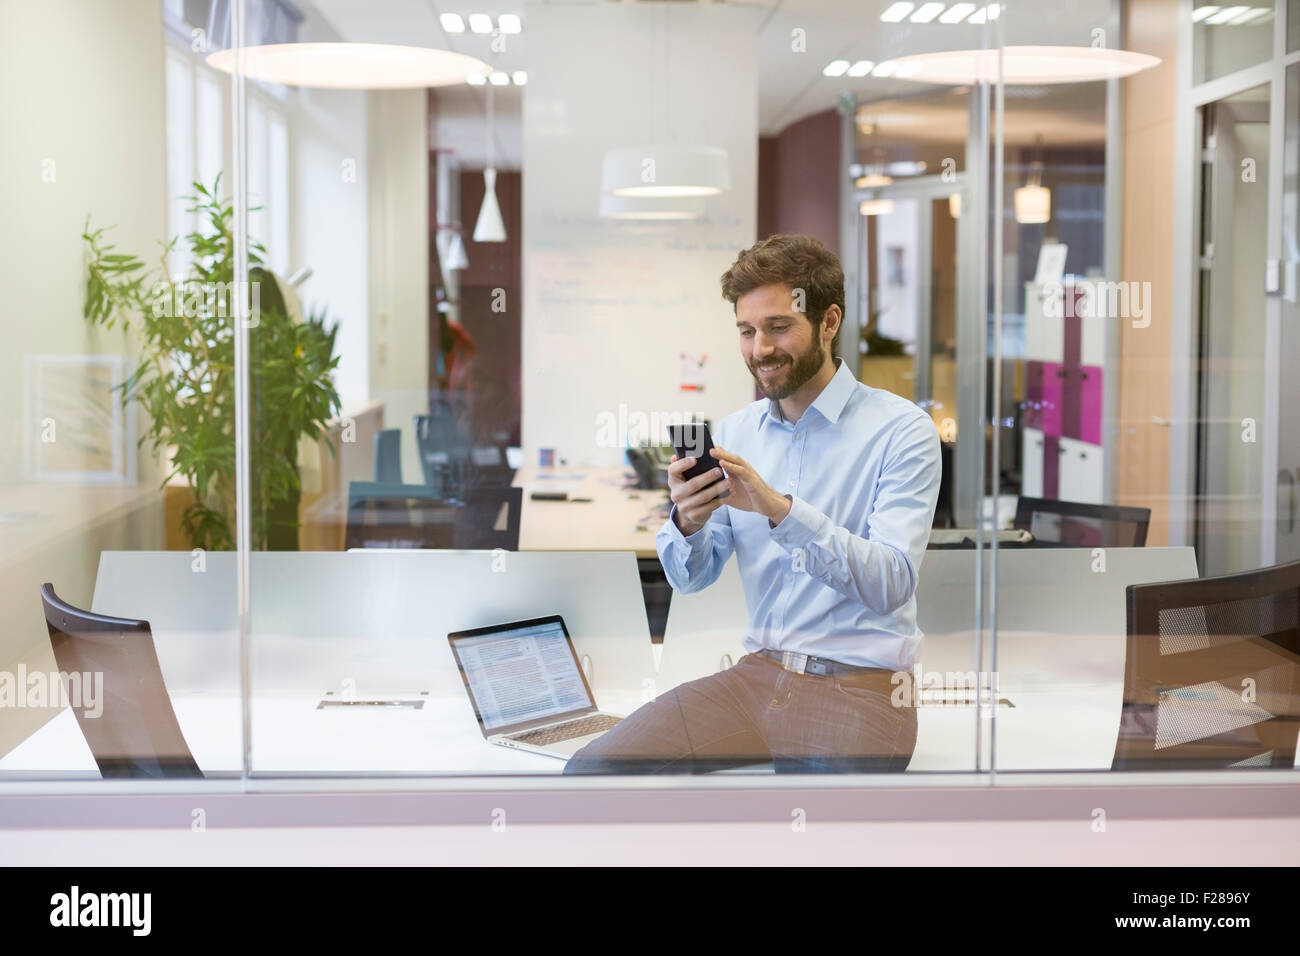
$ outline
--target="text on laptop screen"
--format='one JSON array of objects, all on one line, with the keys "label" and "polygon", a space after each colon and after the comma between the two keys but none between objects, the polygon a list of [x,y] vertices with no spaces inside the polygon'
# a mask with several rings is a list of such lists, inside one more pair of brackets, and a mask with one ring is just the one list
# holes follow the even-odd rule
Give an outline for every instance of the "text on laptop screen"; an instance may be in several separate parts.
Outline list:
[{"label": "text on laptop screen", "polygon": [[577,664],[560,623],[554,622],[514,630],[456,640],[454,645],[484,726],[489,731],[505,726],[562,714],[594,705],[587,692]]}]

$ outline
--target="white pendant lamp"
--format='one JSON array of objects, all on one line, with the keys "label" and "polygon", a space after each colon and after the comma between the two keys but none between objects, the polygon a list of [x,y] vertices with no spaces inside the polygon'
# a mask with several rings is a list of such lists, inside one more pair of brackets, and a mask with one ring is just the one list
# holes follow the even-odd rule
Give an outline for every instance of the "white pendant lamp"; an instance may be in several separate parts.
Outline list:
[{"label": "white pendant lamp", "polygon": [[647,105],[646,116],[652,117],[654,92],[662,93],[662,112],[657,124],[651,121],[647,145],[615,147],[607,151],[602,161],[601,196],[645,198],[715,196],[732,188],[727,150],[714,146],[671,142],[672,37],[670,4],[662,6],[662,58],[656,71],[654,52],[647,57],[646,88],[650,101]]},{"label": "white pendant lamp", "polygon": [[486,122],[488,139],[487,146],[487,165],[484,171],[485,192],[473,234],[474,242],[505,242],[507,238],[506,231],[495,190],[497,172],[494,166],[494,132],[493,89],[492,85],[486,86],[487,101]]},{"label": "white pendant lamp", "polygon": [[1051,204],[1050,189],[1034,184],[1030,184],[1014,190],[1015,219],[1019,224],[1041,224],[1049,221]]},{"label": "white pendant lamp", "polygon": [[463,240],[458,229],[450,232],[447,242],[447,249],[445,262],[447,271],[462,270],[468,267],[469,263]]},{"label": "white pendant lamp", "polygon": [[891,61],[895,77],[920,82],[954,85],[996,82],[1000,78],[1005,85],[1044,85],[1093,81],[1125,77],[1157,65],[1162,61],[1157,57],[1125,50],[1071,46],[1008,46],[1001,49],[980,49],[925,53],[900,57]]},{"label": "white pendant lamp", "polygon": [[731,188],[727,151],[718,147],[666,144],[611,148],[605,155],[602,170],[602,193],[617,196],[646,197],[686,197],[715,195]]},{"label": "white pendant lamp", "polygon": [[[349,89],[395,89],[435,87],[463,83],[468,73],[486,71],[486,64],[474,57],[446,50],[401,45],[340,42],[296,42],[245,47],[239,50],[239,74],[251,79],[298,87]],[[235,50],[227,49],[211,53],[205,60],[212,67],[228,74],[234,72]]]},{"label": "white pendant lamp", "polygon": [[598,214],[603,218],[621,220],[664,221],[682,221],[700,219],[705,215],[704,197],[650,197],[611,195],[601,195]]},{"label": "white pendant lamp", "polygon": [[[1051,212],[1051,195],[1049,189],[1041,185],[1043,164],[1040,158],[1031,161],[1025,185],[1015,190],[1013,195],[1015,218],[1019,224],[1041,224],[1049,221]],[[1036,144],[1041,158],[1042,139],[1039,137]]]}]

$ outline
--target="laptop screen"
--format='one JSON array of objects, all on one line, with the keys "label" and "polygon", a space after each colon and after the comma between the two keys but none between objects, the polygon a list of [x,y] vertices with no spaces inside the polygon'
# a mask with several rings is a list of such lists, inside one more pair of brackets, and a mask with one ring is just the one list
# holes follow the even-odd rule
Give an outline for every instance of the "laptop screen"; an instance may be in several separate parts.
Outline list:
[{"label": "laptop screen", "polygon": [[504,728],[533,723],[594,708],[594,702],[561,619],[555,617],[448,635],[479,719],[485,733],[499,732]]}]

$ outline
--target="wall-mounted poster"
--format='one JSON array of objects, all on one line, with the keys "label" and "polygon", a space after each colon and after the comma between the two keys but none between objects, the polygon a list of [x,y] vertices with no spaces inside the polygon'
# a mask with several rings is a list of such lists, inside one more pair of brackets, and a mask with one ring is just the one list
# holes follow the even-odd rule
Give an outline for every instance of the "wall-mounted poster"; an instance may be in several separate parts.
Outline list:
[{"label": "wall-mounted poster", "polygon": [[27,355],[24,364],[24,435],[26,478],[36,481],[85,482],[134,482],[136,478],[136,410],[134,402],[124,407],[120,388],[126,377],[126,359],[116,355]]},{"label": "wall-mounted poster", "polygon": [[703,392],[707,384],[707,355],[682,352],[679,357],[679,387],[681,391]]}]

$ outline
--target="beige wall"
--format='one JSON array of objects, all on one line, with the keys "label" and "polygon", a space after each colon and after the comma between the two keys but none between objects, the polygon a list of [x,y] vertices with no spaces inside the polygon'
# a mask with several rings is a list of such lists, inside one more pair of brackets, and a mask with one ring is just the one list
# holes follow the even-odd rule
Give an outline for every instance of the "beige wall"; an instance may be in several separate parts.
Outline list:
[{"label": "beige wall", "polygon": [[1170,418],[1170,359],[1172,316],[1176,64],[1177,58],[1177,0],[1132,0],[1125,8],[1127,49],[1162,57],[1161,65],[1124,81],[1125,100],[1122,280],[1151,283],[1151,322],[1148,328],[1136,329],[1122,322],[1119,397],[1120,436],[1117,445],[1117,496],[1119,504],[1148,507],[1153,511],[1147,545],[1163,545],[1168,543],[1169,450],[1170,427],[1154,423],[1155,418]]},{"label": "beige wall", "polygon": [[[24,483],[24,434],[31,426],[22,413],[24,359],[30,354],[132,354],[122,330],[91,332],[82,317],[84,270],[82,231],[88,213],[99,226],[117,225],[112,235],[120,250],[150,255],[166,233],[163,40],[158,0],[46,0],[36,3],[2,0],[0,7],[0,121],[4,129],[0,160],[0,286],[4,291],[0,381],[0,512],[8,513],[0,529],[0,667],[10,671],[20,659],[47,671],[53,664],[38,597],[39,584],[49,580],[70,602],[89,605],[101,548],[161,547],[161,494],[155,490],[159,472],[147,453],[140,455],[138,488]],[[0,754],[53,714],[52,710],[9,709],[0,712]]]},{"label": "beige wall", "polygon": [[424,483],[414,440],[413,414],[428,411],[429,300],[428,281],[428,182],[429,178],[426,92],[422,89],[371,93],[369,104],[370,145],[369,184],[370,273],[369,396],[384,403],[384,427],[402,429],[402,476],[406,483]]}]

